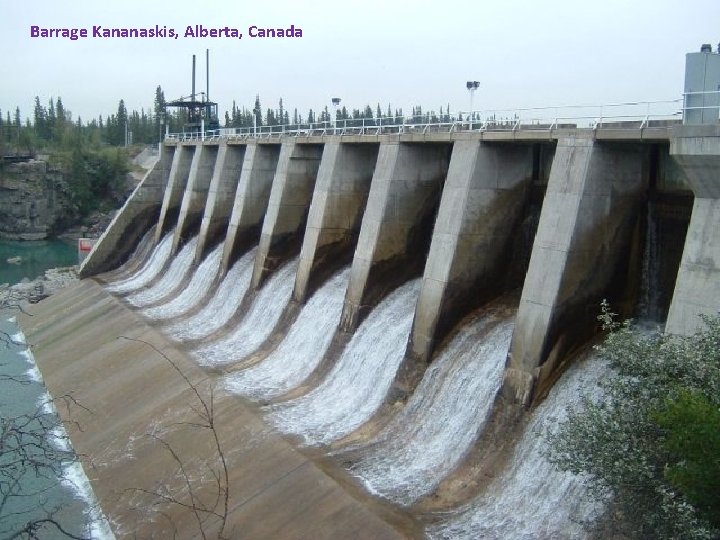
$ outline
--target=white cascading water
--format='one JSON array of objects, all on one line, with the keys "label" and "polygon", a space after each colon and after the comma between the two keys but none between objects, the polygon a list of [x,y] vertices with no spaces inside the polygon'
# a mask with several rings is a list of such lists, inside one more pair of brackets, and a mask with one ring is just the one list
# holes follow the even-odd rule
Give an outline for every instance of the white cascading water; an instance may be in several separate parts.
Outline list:
[{"label": "white cascading water", "polygon": [[106,288],[112,292],[118,294],[128,293],[139,289],[145,286],[149,283],[161,272],[171,254],[173,236],[174,232],[172,231],[168,233],[154,249],[152,254],[146,263],[131,277],[109,284]]},{"label": "white cascading water", "polygon": [[205,258],[197,268],[187,287],[177,296],[165,303],[157,306],[145,309],[142,314],[156,320],[163,320],[181,316],[189,311],[202,301],[212,286],[219,271],[223,249],[222,242]]},{"label": "white cascading water", "polygon": [[127,297],[128,302],[137,307],[144,307],[161,301],[175,291],[182,283],[192,264],[198,240],[196,235],[182,247],[179,254],[177,254],[164,274],[155,284],[144,290],[136,292]]},{"label": "white cascading water", "polygon": [[221,338],[192,352],[199,364],[204,365],[221,365],[241,360],[258,348],[272,332],[289,300],[293,290],[298,262],[297,258],[276,271],[258,293],[248,311],[235,329]]},{"label": "white cascading water", "polygon": [[350,271],[348,267],[334,276],[315,292],[303,308],[288,334],[278,347],[265,359],[260,363],[230,376],[225,380],[225,386],[229,391],[257,399],[269,399],[286,392],[302,383],[312,372],[321,360],[329,346],[340,318]]},{"label": "white cascading water", "polygon": [[489,313],[464,326],[426,371],[422,381],[405,407],[361,454],[359,461],[350,467],[352,473],[359,476],[369,491],[406,506],[432,491],[454,468],[482,431],[501,383],[515,318],[506,314]]},{"label": "white cascading water", "polygon": [[581,522],[592,520],[602,511],[604,505],[589,498],[583,477],[558,470],[544,456],[547,449],[547,430],[553,430],[567,415],[567,408],[579,406],[581,394],[597,398],[601,395],[596,383],[611,373],[605,362],[591,357],[572,366],[555,385],[546,399],[534,412],[533,416],[516,447],[512,458],[506,469],[487,489],[485,494],[479,497],[454,517],[443,523],[428,528],[427,533],[432,540],[456,540],[484,538],[511,538],[521,540],[534,540],[539,538],[566,539],[582,539],[588,536]]},{"label": "white cascading water", "polygon": [[307,445],[326,444],[351,432],[369,419],[382,403],[390,387],[404,355],[410,331],[421,280],[416,279],[398,288],[378,305],[356,331],[339,360],[322,384],[307,394],[297,399],[273,406],[269,418],[281,431],[302,436]]},{"label": "white cascading water", "polygon": [[241,257],[226,274],[209,303],[192,317],[176,322],[164,329],[165,333],[180,341],[195,340],[204,338],[218,330],[229,321],[237,310],[248,289],[251,280],[256,252],[256,247]]},{"label": "white cascading water", "polygon": [[145,233],[133,252],[126,262],[118,268],[112,271],[112,272],[116,277],[115,281],[119,282],[123,278],[119,277],[128,273],[128,268],[136,263],[138,258],[148,255],[149,245],[153,240],[156,228],[154,225]]}]

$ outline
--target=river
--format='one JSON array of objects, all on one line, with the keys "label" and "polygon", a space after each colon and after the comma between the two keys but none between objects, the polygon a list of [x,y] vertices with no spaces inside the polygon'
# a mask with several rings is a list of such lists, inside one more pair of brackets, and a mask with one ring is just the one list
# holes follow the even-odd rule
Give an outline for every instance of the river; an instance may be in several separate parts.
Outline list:
[{"label": "river", "polygon": [[78,263],[76,240],[51,239],[39,241],[14,241],[0,240],[0,285],[7,283],[11,285],[21,282],[25,277],[31,280],[43,275],[46,270],[51,268],[72,266]]}]

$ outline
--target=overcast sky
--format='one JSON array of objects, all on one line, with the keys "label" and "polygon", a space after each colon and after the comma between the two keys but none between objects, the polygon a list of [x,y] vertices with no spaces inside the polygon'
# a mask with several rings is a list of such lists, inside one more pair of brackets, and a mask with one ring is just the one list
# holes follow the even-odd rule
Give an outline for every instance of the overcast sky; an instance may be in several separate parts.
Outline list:
[{"label": "overcast sky", "polygon": [[[151,108],[156,86],[161,85],[168,100],[190,94],[191,54],[198,54],[198,88],[205,89],[205,48],[210,48],[210,95],[222,114],[236,102],[251,108],[258,93],[263,109],[276,106],[282,96],[286,109],[319,110],[337,96],[348,109],[390,104],[408,113],[414,104],[435,110],[449,103],[452,111],[468,109],[467,79],[482,83],[474,99],[475,110],[645,100],[668,100],[680,97],[683,84],[685,52],[698,51],[701,43],[712,43],[714,52],[720,40],[720,1],[716,0],[489,1],[473,0],[402,1],[396,0],[259,0],[150,1],[2,0],[0,19],[0,50],[4,51],[0,79],[0,108],[4,112],[20,106],[23,119],[32,115],[32,102],[37,94],[45,105],[50,97],[61,96],[66,107],[84,119],[115,112],[121,97],[129,109]],[[180,39],[120,39],[88,38],[79,40],[31,38],[30,27],[92,29],[93,25],[108,27],[153,28],[157,24],[180,32]],[[292,24],[303,31],[302,39],[249,39],[248,26],[287,28]],[[188,25],[239,28],[243,39],[182,37]]]}]

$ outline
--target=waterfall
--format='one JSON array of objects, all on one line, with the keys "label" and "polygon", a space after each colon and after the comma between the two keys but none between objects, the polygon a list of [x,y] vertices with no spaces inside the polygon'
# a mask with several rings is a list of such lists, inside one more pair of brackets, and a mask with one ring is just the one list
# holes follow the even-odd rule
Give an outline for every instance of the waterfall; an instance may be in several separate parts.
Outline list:
[{"label": "waterfall", "polygon": [[184,245],[180,252],[172,261],[169,267],[160,280],[153,285],[148,289],[136,292],[127,297],[127,300],[136,307],[144,307],[159,302],[168,296],[180,286],[193,263],[193,259],[198,240],[196,236]]},{"label": "waterfall", "polygon": [[201,339],[208,336],[219,329],[229,321],[238,308],[249,286],[252,275],[256,249],[252,249],[237,261],[227,273],[209,303],[202,309],[190,318],[173,323],[164,330],[167,334],[180,341]]},{"label": "waterfall", "polygon": [[359,327],[337,363],[322,384],[303,397],[273,406],[269,419],[282,431],[299,435],[310,445],[326,444],[347,434],[369,419],[382,403],[390,387],[404,355],[410,331],[421,280],[416,279],[398,288],[380,303]]},{"label": "waterfall", "polygon": [[185,314],[202,301],[212,286],[219,271],[223,248],[223,244],[221,242],[202,262],[196,270],[188,286],[176,297],[164,304],[146,309],[142,312],[147,317],[158,320],[173,318]]},{"label": "waterfall", "polygon": [[272,332],[290,298],[294,285],[294,278],[298,264],[298,258],[286,264],[274,274],[270,278],[254,299],[252,304],[238,326],[227,335],[212,343],[198,349],[192,353],[201,365],[218,365],[240,360],[257,349]]},{"label": "waterfall", "polygon": [[302,383],[312,372],[323,357],[330,344],[340,317],[349,276],[351,270],[347,268],[331,278],[308,300],[288,334],[275,351],[259,364],[229,376],[225,383],[228,390],[254,398],[268,399],[286,392]]},{"label": "waterfall", "polygon": [[638,306],[639,317],[644,319],[659,320],[659,273],[658,266],[660,262],[658,255],[658,226],[654,210],[654,204],[650,201],[648,204],[646,220],[646,230],[641,270],[640,292]]},{"label": "waterfall", "polygon": [[139,289],[145,286],[149,283],[161,272],[171,254],[173,236],[174,232],[170,231],[155,248],[151,256],[145,264],[131,277],[112,283],[107,286],[108,290],[117,294],[122,294],[131,292]]},{"label": "waterfall", "polygon": [[451,472],[479,435],[488,417],[496,394],[500,387],[508,349],[514,324],[514,316],[491,312],[464,326],[427,370],[420,384],[406,406],[362,453],[359,461],[350,467],[352,473],[360,477],[369,491],[405,505],[430,492]]},{"label": "waterfall", "polygon": [[610,373],[605,363],[593,357],[572,366],[555,385],[546,399],[535,411],[504,472],[489,485],[486,492],[446,522],[430,527],[427,532],[431,539],[513,538],[530,540],[540,538],[579,539],[587,537],[581,522],[593,519],[602,509],[602,505],[589,497],[582,476],[558,470],[544,458],[547,447],[546,433],[567,416],[567,408],[579,405],[581,394],[597,397],[600,393],[596,383]]}]

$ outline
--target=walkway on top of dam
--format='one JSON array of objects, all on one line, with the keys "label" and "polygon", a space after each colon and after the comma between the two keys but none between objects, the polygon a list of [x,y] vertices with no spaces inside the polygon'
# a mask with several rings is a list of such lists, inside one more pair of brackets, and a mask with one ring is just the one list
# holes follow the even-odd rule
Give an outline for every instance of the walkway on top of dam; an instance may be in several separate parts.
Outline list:
[{"label": "walkway on top of dam", "polygon": [[671,127],[681,124],[685,112],[687,95],[675,99],[654,101],[636,101],[587,105],[569,105],[487,110],[478,110],[441,113],[414,111],[412,115],[393,115],[370,117],[338,118],[338,111],[334,112],[334,121],[326,109],[323,121],[272,125],[257,125],[250,127],[227,127],[209,131],[202,129],[200,133],[166,133],[165,144],[193,140],[239,142],[250,140],[261,140],[275,143],[288,138],[296,138],[308,143],[321,142],[325,137],[337,135],[347,142],[381,142],[398,140],[404,142],[450,142],[458,140],[509,141],[555,141],[577,133],[583,137],[589,131],[596,140],[639,141],[669,141]]},{"label": "walkway on top of dam", "polygon": [[331,127],[254,133],[241,130],[223,129],[201,135],[197,133],[168,134],[163,143],[168,145],[203,142],[210,144],[225,142],[229,144],[244,144],[250,140],[263,144],[281,144],[283,140],[294,139],[301,143],[314,144],[321,143],[331,137],[339,137],[344,143],[379,143],[395,141],[404,142],[452,142],[464,140],[495,142],[513,142],[554,141],[573,136],[588,136],[599,141],[631,141],[670,142],[673,127],[681,125],[679,121],[658,120],[603,123],[589,128],[580,128],[574,125],[515,125],[484,129],[479,126],[471,130],[467,124],[420,124],[386,127],[361,126],[357,127]]}]

